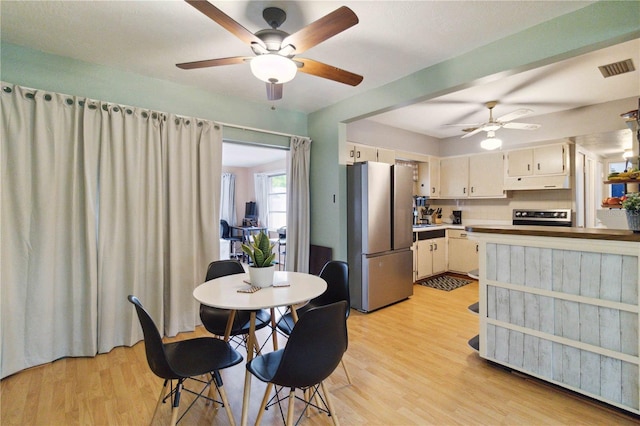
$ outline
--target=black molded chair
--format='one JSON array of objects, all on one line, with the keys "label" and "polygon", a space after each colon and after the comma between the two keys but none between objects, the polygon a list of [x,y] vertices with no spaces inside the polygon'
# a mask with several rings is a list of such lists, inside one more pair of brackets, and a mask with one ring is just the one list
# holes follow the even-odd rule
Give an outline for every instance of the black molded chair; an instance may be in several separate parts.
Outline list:
[{"label": "black molded chair", "polygon": [[[218,336],[224,336],[229,316],[232,312],[229,310],[210,307],[200,304],[200,318],[205,328],[211,333]],[[207,281],[224,276],[235,274],[244,273],[245,271],[241,263],[235,260],[218,260],[210,263],[207,270],[205,281]],[[230,334],[230,338],[239,337],[241,340],[234,339],[237,343],[246,345],[247,338],[250,326],[250,317],[251,311],[236,311],[233,322]],[[270,325],[271,315],[268,310],[258,310],[256,313],[256,331]],[[259,348],[256,343],[255,350],[259,354]]]},{"label": "black molded chair", "polygon": [[235,242],[243,242],[242,237],[232,236],[231,233],[231,229],[227,221],[220,219],[220,234],[222,239],[229,241],[230,245],[230,257],[239,257],[243,255],[235,252]]},{"label": "black molded chair", "polygon": [[[211,393],[206,397],[204,393],[213,383],[221,398],[231,423],[234,424],[234,420],[223,385],[219,370],[238,364],[243,360],[242,356],[227,343],[217,338],[203,337],[169,343],[163,343],[162,338],[154,322],[137,297],[129,294],[128,299],[135,307],[143,331],[147,361],[152,372],[165,381],[156,406],[156,411],[168,398],[172,398],[172,410],[171,425],[177,424],[200,396],[212,402]],[[182,389],[198,396],[178,419],[179,404]],[[184,383],[188,378],[205,385],[199,394],[184,387]],[[204,381],[197,376],[208,375],[208,380]],[[170,384],[170,390],[167,394],[167,384]],[[177,380],[176,386],[172,385],[174,380]]]},{"label": "black molded chair", "polygon": [[[346,324],[346,300],[334,303],[310,309],[299,319],[290,335],[285,348],[256,357],[247,364],[248,371],[260,380],[268,384],[261,405],[256,421],[258,425],[269,400],[269,396],[272,386],[276,385],[275,403],[280,403],[284,398],[280,399],[280,391],[284,388],[290,388],[288,398],[289,402],[286,425],[293,425],[294,405],[295,399],[304,400],[306,408],[312,406],[329,414],[332,418],[334,424],[338,424],[336,414],[323,381],[335,370],[347,348],[348,340]],[[305,399],[295,396],[296,388],[305,391]],[[318,397],[323,407],[310,402]],[[306,410],[304,410],[298,419],[299,421]],[[320,386],[322,393],[317,390]]]},{"label": "black molded chair", "polygon": [[[348,263],[340,261],[329,261],[324,266],[319,275],[322,278],[327,282],[327,290],[319,296],[313,299],[296,311],[299,319],[308,311],[316,307],[326,305],[340,301],[347,301],[346,319],[350,312],[350,299],[349,286]],[[294,328],[294,321],[291,313],[287,313],[280,318],[277,324],[278,329],[288,336]],[[345,364],[341,361],[346,376],[349,384],[353,384],[351,378]]]}]

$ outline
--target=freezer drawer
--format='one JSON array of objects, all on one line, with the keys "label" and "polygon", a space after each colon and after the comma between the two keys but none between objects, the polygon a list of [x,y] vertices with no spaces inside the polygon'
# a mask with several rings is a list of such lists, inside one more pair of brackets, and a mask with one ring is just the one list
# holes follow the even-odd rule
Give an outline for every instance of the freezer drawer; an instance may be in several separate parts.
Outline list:
[{"label": "freezer drawer", "polygon": [[369,312],[407,298],[413,294],[413,281],[412,277],[413,265],[413,258],[411,249],[389,252],[379,255],[362,255],[362,270],[361,292],[359,300],[352,300],[352,306],[360,311]]}]

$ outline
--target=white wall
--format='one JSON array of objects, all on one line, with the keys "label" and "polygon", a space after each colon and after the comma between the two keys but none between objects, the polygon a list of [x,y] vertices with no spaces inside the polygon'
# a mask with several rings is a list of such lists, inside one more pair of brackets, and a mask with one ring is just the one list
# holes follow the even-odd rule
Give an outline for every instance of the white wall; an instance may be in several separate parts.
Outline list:
[{"label": "white wall", "polygon": [[439,154],[439,140],[429,136],[385,125],[367,119],[357,121],[347,124],[347,140],[350,142],[401,151],[438,156]]}]

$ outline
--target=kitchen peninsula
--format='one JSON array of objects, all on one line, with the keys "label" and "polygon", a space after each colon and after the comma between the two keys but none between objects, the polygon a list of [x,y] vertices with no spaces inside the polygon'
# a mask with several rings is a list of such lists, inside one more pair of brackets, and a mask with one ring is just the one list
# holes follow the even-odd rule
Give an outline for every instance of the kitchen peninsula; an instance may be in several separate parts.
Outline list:
[{"label": "kitchen peninsula", "polygon": [[481,357],[605,402],[639,415],[639,295],[638,288],[640,245],[640,234],[619,230],[525,226],[467,226],[468,235],[479,243],[479,311],[480,321],[479,348]]}]

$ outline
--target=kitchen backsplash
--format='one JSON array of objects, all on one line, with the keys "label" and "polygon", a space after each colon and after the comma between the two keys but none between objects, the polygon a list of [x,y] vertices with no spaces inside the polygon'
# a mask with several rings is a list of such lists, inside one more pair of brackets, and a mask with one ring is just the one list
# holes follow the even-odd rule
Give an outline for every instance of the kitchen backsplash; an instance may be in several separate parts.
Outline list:
[{"label": "kitchen backsplash", "polygon": [[463,199],[457,200],[431,199],[426,201],[433,208],[441,207],[443,211],[443,221],[450,222],[453,210],[461,210],[463,224],[510,224],[512,219],[512,210],[517,209],[570,209],[574,210],[571,189],[553,190],[509,191],[506,199]]}]

